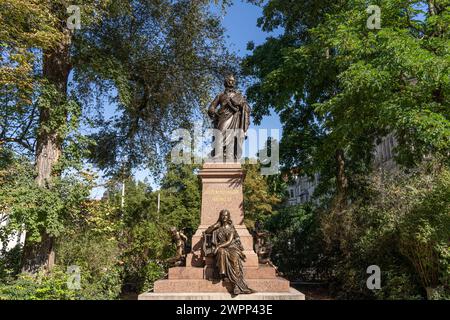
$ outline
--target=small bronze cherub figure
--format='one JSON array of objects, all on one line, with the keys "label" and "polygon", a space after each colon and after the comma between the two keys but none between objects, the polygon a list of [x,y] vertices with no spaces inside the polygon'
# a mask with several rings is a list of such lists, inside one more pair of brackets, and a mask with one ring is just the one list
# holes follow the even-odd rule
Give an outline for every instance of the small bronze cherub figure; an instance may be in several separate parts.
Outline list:
[{"label": "small bronze cherub figure", "polygon": [[168,259],[167,262],[173,266],[181,266],[185,264],[185,251],[186,246],[187,238],[182,231],[178,231],[176,227],[172,227],[171,226],[170,231],[172,237],[172,241],[176,244],[176,255],[173,257]]},{"label": "small bronze cherub figure", "polygon": [[263,229],[262,223],[258,219],[255,223],[255,227],[253,232],[254,242],[254,249],[258,257],[259,264],[267,264],[275,268],[278,274],[278,269],[272,262],[270,258],[272,250],[272,245],[269,240],[269,232]]}]

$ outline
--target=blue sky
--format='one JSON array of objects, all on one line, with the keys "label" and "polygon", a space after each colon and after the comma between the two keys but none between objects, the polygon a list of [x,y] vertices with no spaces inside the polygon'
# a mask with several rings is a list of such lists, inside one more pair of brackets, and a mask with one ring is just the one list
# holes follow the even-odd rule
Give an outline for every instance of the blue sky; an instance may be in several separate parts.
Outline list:
[{"label": "blue sky", "polygon": [[[273,33],[264,33],[257,25],[257,19],[263,15],[262,8],[248,3],[244,1],[236,1],[231,7],[227,8],[224,16],[222,16],[222,24],[226,30],[226,35],[227,43],[230,49],[241,57],[244,57],[252,52],[246,50],[247,44],[248,42],[253,41],[257,45],[263,44],[268,36],[275,36],[280,33],[276,31]],[[256,129],[261,128],[271,129],[274,128],[281,130],[281,124],[278,115],[272,111],[271,115],[264,118],[259,126],[251,126]],[[216,6],[213,10],[219,13],[221,9]]]},{"label": "blue sky", "polygon": [[[264,43],[266,38],[271,35],[277,35],[279,32],[269,33],[263,32],[257,25],[257,20],[262,14],[262,8],[248,3],[244,1],[235,1],[234,4],[226,9],[225,16],[222,16],[222,24],[226,30],[227,41],[233,51],[242,57],[250,53],[246,48],[248,42],[253,41],[256,45]],[[220,14],[221,10],[218,6],[212,6],[213,12]]]},{"label": "blue sky", "polygon": [[[231,51],[242,57],[250,53],[246,48],[248,42],[252,41],[257,45],[262,44],[268,36],[276,35],[280,32],[275,32],[271,34],[263,32],[257,25],[257,20],[262,14],[262,8],[243,1],[236,1],[233,5],[227,8],[224,15],[220,6],[212,6],[212,11],[221,15],[221,22],[225,29],[226,41]],[[268,129],[270,135],[270,129],[279,129],[281,139],[282,129],[278,115],[272,112],[270,116],[264,117],[260,125],[256,126],[253,123],[250,128],[259,129]],[[158,185],[153,179],[147,170],[140,170],[135,173],[136,180],[142,180],[147,179],[154,189],[159,189]],[[91,196],[95,198],[103,196],[104,188],[100,187],[94,189]],[[109,109],[109,112],[114,111]]]}]

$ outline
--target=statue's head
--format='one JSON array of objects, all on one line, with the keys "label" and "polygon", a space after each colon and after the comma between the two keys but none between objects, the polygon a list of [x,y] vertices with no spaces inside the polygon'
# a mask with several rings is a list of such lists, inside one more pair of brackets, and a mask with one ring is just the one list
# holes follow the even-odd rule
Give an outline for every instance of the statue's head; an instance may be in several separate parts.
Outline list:
[{"label": "statue's head", "polygon": [[235,77],[231,74],[230,74],[225,77],[225,79],[224,84],[225,88],[234,88],[236,83]]},{"label": "statue's head", "polygon": [[220,211],[219,220],[220,221],[222,225],[227,224],[232,224],[231,215],[229,210],[225,209],[224,209]]},{"label": "statue's head", "polygon": [[173,226],[170,228],[170,232],[172,235],[176,235],[177,233],[177,228]]}]

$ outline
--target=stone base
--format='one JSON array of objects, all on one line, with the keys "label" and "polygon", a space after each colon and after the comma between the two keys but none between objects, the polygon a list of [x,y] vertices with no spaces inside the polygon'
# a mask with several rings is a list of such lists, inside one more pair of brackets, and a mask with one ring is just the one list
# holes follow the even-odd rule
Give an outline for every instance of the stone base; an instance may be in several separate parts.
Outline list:
[{"label": "stone base", "polygon": [[240,164],[228,164],[219,163],[215,164],[205,164],[199,174],[202,182],[201,224],[192,238],[192,250],[186,257],[186,267],[169,268],[168,279],[156,281],[154,285],[154,292],[140,295],[139,300],[183,299],[218,300],[230,299],[233,287],[232,283],[220,281],[214,258],[203,256],[202,249],[203,244],[202,235],[207,228],[217,222],[221,209],[228,209],[242,244],[246,258],[243,264],[244,279],[250,288],[257,292],[249,295],[240,295],[233,299],[278,300],[282,299],[295,300],[304,300],[304,295],[291,288],[289,281],[277,276],[276,271],[273,266],[259,264],[257,255],[253,249],[253,238],[243,223],[244,216],[242,183],[245,176]]},{"label": "stone base", "polygon": [[[163,280],[159,280],[154,283],[154,292],[159,293],[174,293],[212,292],[227,293],[231,292],[232,287],[231,283],[218,280],[214,281],[203,279],[167,279]],[[252,289],[258,292],[289,292],[290,284],[288,280],[278,277],[271,279],[246,279],[248,286]]]},{"label": "stone base", "polygon": [[[210,280],[215,279],[219,279],[219,275],[217,274],[217,270],[210,266],[206,266],[202,268],[194,267],[177,267],[169,268],[168,277],[170,280],[183,279],[205,279]],[[273,279],[277,278],[276,270],[272,267],[268,265],[260,265],[257,267],[248,267],[244,266],[244,279]]]},{"label": "stone base", "polygon": [[252,294],[233,296],[228,293],[197,292],[193,293],[155,293],[151,292],[142,294],[138,296],[138,300],[305,300],[305,295],[298,291],[293,288],[290,288],[289,292],[259,292]]}]

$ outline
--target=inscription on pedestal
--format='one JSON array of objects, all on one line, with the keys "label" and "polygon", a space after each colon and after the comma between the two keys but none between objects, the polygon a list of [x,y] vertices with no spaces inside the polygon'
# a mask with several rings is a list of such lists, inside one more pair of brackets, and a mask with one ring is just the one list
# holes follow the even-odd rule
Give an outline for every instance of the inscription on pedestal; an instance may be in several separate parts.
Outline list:
[{"label": "inscription on pedestal", "polygon": [[[239,225],[243,224],[243,219],[244,215],[243,208],[243,203],[242,176],[237,176],[236,178],[230,179],[230,177],[220,177],[220,173],[226,174],[228,170],[223,170],[222,172],[214,171],[213,175],[207,170],[203,170],[200,174],[202,181],[202,198],[201,221],[201,225],[210,225],[217,222],[218,212],[226,208],[231,212],[231,219],[235,225]],[[243,173],[240,169],[233,169],[233,173]]]},{"label": "inscription on pedestal", "polygon": [[230,189],[226,190],[206,190],[203,196],[207,198],[208,201],[217,202],[222,203],[227,205],[230,200],[230,198],[234,198],[239,197],[240,194],[238,189]]}]

